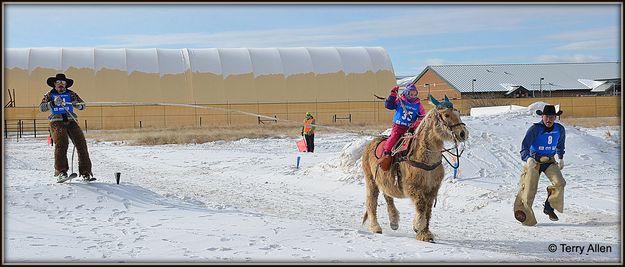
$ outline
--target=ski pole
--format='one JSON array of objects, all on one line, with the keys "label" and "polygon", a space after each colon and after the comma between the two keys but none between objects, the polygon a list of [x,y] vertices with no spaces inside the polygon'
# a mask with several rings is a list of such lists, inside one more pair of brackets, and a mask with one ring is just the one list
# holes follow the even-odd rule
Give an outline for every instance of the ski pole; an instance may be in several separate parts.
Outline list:
[{"label": "ski pole", "polygon": [[74,153],[76,148],[75,144],[73,147],[72,154],[71,166],[71,170],[72,174],[74,173],[73,170],[73,165],[74,167],[73,163],[74,157]]}]

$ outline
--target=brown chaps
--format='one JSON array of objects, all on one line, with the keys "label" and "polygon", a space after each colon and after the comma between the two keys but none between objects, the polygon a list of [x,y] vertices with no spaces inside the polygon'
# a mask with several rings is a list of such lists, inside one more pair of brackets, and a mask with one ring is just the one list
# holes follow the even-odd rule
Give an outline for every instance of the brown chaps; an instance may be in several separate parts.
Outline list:
[{"label": "brown chaps", "polygon": [[88,175],[92,178],[92,167],[87,148],[86,140],[82,131],[78,124],[73,121],[54,121],[50,123],[50,129],[55,148],[54,156],[55,160],[55,176],[58,176],[62,172],[68,172],[69,168],[67,154],[69,142],[68,137],[71,139],[76,149],[78,156],[79,175]]},{"label": "brown chaps", "polygon": [[[540,175],[539,168],[541,164],[537,162],[532,158],[523,166],[523,170],[520,177],[519,188],[514,205],[514,211],[523,211],[527,217],[522,224],[528,226],[532,226],[537,224],[537,222],[532,208],[536,192],[537,192],[538,182]],[[564,188],[566,184],[559,167],[556,163],[552,163],[544,172],[552,184],[547,187],[549,194],[547,199],[551,206],[556,210],[562,213],[564,205]]]}]

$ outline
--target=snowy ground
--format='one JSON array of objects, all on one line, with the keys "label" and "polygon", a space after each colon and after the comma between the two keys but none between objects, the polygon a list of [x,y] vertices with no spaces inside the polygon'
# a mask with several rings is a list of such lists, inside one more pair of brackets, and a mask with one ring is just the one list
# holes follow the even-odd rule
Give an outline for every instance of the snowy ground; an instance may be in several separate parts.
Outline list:
[{"label": "snowy ground", "polygon": [[[453,181],[449,166],[432,215],[431,228],[437,243],[417,242],[411,226],[414,208],[408,199],[395,200],[401,215],[399,230],[390,230],[384,199],[380,196],[378,213],[384,234],[371,234],[361,222],[364,211],[365,191],[360,161],[363,146],[372,138],[353,134],[317,134],[315,154],[297,153],[294,139],[245,139],[234,142],[215,142],[193,145],[131,146],[118,142],[89,142],[89,149],[98,181],[90,184],[77,181],[57,185],[53,178],[53,150],[43,139],[4,140],[4,200],[3,259],[8,262],[338,262],[621,262],[621,220],[620,127],[589,129],[567,127],[567,136],[564,175],[567,182],[565,194],[565,213],[559,214],[561,220],[553,223],[542,212],[548,181],[545,175],[541,177],[535,203],[538,226],[524,227],[513,218],[512,209],[522,163],[519,156],[520,144],[527,127],[541,119],[526,108],[502,108],[463,118],[471,133],[460,162],[459,177]],[[604,252],[588,251],[589,244],[611,249]],[[115,171],[122,172],[121,184],[114,184]],[[302,157],[300,169],[295,168],[297,155]],[[556,252],[549,252],[549,244],[556,244]]]}]

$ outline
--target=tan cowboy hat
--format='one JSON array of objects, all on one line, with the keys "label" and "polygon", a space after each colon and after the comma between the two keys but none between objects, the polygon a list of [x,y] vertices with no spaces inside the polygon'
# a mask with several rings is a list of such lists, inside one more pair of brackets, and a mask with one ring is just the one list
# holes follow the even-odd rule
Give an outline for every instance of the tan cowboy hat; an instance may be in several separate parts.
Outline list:
[{"label": "tan cowboy hat", "polygon": [[68,88],[72,86],[74,81],[72,79],[66,78],[65,74],[59,73],[54,77],[50,77],[47,79],[47,83],[49,86],[54,87],[54,83],[58,80],[66,81],[66,83],[67,83],[65,88]]}]

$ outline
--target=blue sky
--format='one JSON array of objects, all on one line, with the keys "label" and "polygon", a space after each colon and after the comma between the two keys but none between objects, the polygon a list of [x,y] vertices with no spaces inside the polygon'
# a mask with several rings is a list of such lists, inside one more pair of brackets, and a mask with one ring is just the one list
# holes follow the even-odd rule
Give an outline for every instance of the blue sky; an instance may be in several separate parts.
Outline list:
[{"label": "blue sky", "polygon": [[302,4],[282,5],[268,4],[246,5],[188,4],[85,4],[81,5],[59,4],[55,5],[4,3],[4,48],[68,47],[142,48],[315,47],[380,46],[385,48],[391,58],[396,75],[417,75],[428,65],[569,62],[621,61],[621,4],[424,4],[352,4],[346,5],[320,4],[306,5]]}]

